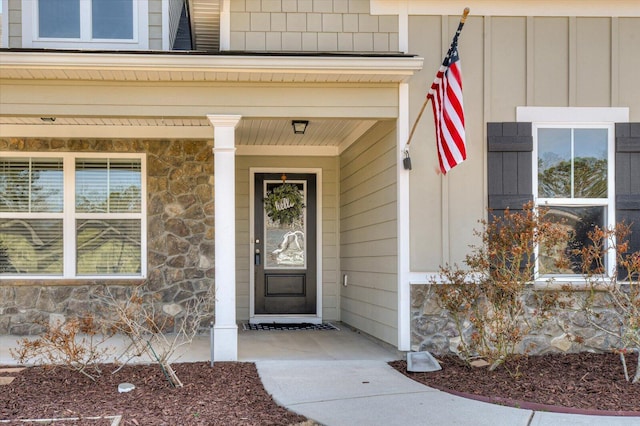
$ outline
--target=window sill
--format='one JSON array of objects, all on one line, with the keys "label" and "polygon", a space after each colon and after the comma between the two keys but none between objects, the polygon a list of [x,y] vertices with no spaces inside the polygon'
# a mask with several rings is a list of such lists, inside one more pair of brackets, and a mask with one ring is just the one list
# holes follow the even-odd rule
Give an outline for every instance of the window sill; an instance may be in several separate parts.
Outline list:
[{"label": "window sill", "polygon": [[562,277],[560,278],[540,278],[532,283],[533,289],[539,291],[561,291],[567,289],[574,291],[577,290],[585,290],[608,291],[611,286],[615,284],[608,279],[604,279],[590,282],[580,277]]}]

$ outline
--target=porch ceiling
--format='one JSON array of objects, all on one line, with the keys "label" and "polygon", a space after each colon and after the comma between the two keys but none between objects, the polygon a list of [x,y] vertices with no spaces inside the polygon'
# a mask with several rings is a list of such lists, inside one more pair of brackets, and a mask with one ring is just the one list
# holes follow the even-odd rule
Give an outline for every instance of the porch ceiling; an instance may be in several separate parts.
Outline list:
[{"label": "porch ceiling", "polygon": [[[335,147],[343,150],[356,140],[375,124],[378,120],[330,119],[317,119],[301,117],[292,117],[292,119],[304,119],[310,122],[304,135],[294,135],[290,119],[242,118],[236,130],[236,146],[256,147],[256,153],[263,153],[258,149],[281,146],[326,147]],[[209,132],[211,125],[207,118],[172,118],[138,117],[55,117],[55,121],[45,121],[48,117],[19,116],[0,116],[0,126],[8,125],[37,126],[54,134],[56,129],[72,126],[88,126],[99,127],[103,129],[117,127],[121,128],[134,127],[164,128],[171,127],[184,128],[202,128],[213,137],[213,131]],[[243,152],[249,154],[251,149]]]}]

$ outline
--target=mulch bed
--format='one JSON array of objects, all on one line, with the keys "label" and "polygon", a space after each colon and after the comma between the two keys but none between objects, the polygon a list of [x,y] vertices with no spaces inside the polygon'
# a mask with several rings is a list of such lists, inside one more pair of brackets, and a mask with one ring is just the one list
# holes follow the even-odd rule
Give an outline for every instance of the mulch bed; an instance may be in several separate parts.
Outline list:
[{"label": "mulch bed", "polygon": [[[468,367],[458,358],[453,356],[437,357],[443,370],[426,373],[407,373],[405,361],[393,361],[390,365],[407,376],[428,386],[459,395],[490,402],[530,409],[588,414],[615,415],[631,415],[640,416],[640,384],[631,384],[625,380],[621,363],[618,355],[610,354],[578,353],[580,354],[552,354],[541,356],[523,357],[512,361],[492,372],[487,367],[479,368]],[[630,375],[633,376],[637,360],[635,355],[626,357]]]},{"label": "mulch bed", "polygon": [[[157,365],[127,365],[114,375],[110,374],[118,367],[108,364],[103,366],[103,375],[95,382],[78,373],[61,368],[51,369],[32,367],[11,375],[16,377],[12,384],[0,386],[0,419],[66,418],[123,415],[120,425],[290,425],[305,422],[306,418],[277,405],[264,389],[254,363],[216,363],[213,368],[206,362],[194,363],[178,363],[173,366],[184,387],[172,388]],[[55,426],[66,424],[75,426],[105,424],[90,420],[70,422],[55,422]],[[123,382],[133,383],[137,388],[127,393],[118,393],[118,384]]]}]

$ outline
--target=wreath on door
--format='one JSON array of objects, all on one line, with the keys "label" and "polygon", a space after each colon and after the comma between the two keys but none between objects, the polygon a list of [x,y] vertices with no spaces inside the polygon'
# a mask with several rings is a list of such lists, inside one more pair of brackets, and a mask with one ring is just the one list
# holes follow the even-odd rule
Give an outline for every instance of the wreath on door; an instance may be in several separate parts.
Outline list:
[{"label": "wreath on door", "polygon": [[282,225],[290,225],[296,220],[302,217],[303,210],[305,206],[303,196],[297,186],[293,184],[283,183],[267,193],[264,202],[265,211],[271,220]]}]

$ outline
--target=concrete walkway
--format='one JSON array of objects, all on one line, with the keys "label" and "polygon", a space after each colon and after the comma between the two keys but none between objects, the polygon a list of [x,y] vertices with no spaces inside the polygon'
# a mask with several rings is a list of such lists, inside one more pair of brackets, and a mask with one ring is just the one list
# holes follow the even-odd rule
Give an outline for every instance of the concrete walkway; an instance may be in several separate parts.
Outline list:
[{"label": "concrete walkway", "polygon": [[[400,355],[391,348],[358,333],[340,326],[341,331],[239,331],[239,360],[255,362],[265,388],[278,403],[319,423],[328,426],[424,425],[525,426],[623,426],[640,425],[640,418],[572,415],[531,411],[494,405],[458,397],[422,385],[397,372],[386,363],[391,360],[400,359]],[[208,361],[210,357],[209,338],[203,336],[182,351],[180,362]],[[8,352],[9,347],[15,347],[15,338],[0,335],[0,365],[16,365]]]}]

